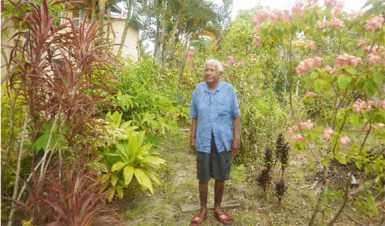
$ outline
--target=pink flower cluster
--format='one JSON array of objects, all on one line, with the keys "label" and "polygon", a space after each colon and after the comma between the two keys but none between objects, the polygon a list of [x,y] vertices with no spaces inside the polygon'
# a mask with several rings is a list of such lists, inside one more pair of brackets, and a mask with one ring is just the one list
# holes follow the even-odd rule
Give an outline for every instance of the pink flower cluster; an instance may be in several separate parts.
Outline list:
[{"label": "pink flower cluster", "polygon": [[223,66],[226,67],[234,66],[243,67],[245,66],[245,62],[241,61],[237,62],[236,63],[234,57],[230,56],[228,56],[228,59],[226,63],[223,63]]},{"label": "pink flower cluster", "polygon": [[334,7],[332,6],[336,5],[337,1],[335,0],[325,0],[324,3],[325,6],[328,7]]},{"label": "pink flower cluster", "polygon": [[311,98],[314,97],[314,93],[309,91],[307,91],[305,95],[305,97]]},{"label": "pink flower cluster", "polygon": [[356,11],[358,12],[353,12],[348,15],[349,19],[352,20],[356,20],[360,18],[364,15],[364,11]]},{"label": "pink flower cluster", "polygon": [[353,56],[354,55],[343,54],[345,55],[339,55],[337,58],[337,63],[335,64],[335,68],[338,68],[344,66],[351,66],[355,67],[362,63],[362,62],[361,58]]},{"label": "pink flower cluster", "polygon": [[385,99],[383,100],[378,100],[376,101],[372,100],[364,101],[360,99],[357,99],[353,105],[353,111],[357,113],[358,113],[365,109],[366,112],[370,112],[371,111],[373,107],[375,107],[379,109],[384,109],[385,111]]},{"label": "pink flower cluster", "polygon": [[364,45],[364,51],[368,53],[369,53],[367,57],[368,59],[368,63],[371,64],[384,64],[385,66],[385,47],[376,45],[377,46],[365,46],[366,43],[362,44],[363,47]]},{"label": "pink flower cluster", "polygon": [[340,139],[340,144],[343,146],[348,146],[351,142],[350,138],[346,136],[342,137]]},{"label": "pink flower cluster", "polygon": [[319,57],[314,57],[316,58],[311,58],[305,59],[305,60],[300,62],[298,66],[296,68],[296,73],[298,76],[302,76],[303,75],[308,71],[312,70],[314,68],[320,67],[322,63],[323,59]]},{"label": "pink flower cluster", "polygon": [[191,50],[190,50],[186,52],[186,54],[188,58],[192,58],[194,54],[195,53]]},{"label": "pink flower cluster", "polygon": [[294,136],[293,137],[293,141],[296,143],[304,141],[306,139],[302,136],[304,135],[298,134]]},{"label": "pink flower cluster", "polygon": [[300,122],[299,125],[300,128],[304,130],[309,130],[313,128],[314,127],[314,123],[310,120],[309,120],[305,122]]},{"label": "pink flower cluster", "polygon": [[379,55],[371,54],[373,53],[369,54],[368,55],[368,60],[369,64],[373,64],[380,63],[382,60],[380,56]]},{"label": "pink flower cluster", "polygon": [[334,130],[332,128],[328,127],[329,128],[325,128],[323,132],[323,138],[325,141],[329,141],[330,140],[332,135],[334,132]]},{"label": "pink flower cluster", "polygon": [[293,127],[289,127],[287,128],[287,132],[289,135],[293,135],[295,133],[293,132],[298,132],[299,131],[299,127],[297,126],[291,126]]},{"label": "pink flower cluster", "polygon": [[322,69],[324,70],[329,74],[333,74],[334,72],[334,70],[331,66],[327,65]]},{"label": "pink flower cluster", "polygon": [[[259,31],[265,21],[270,21],[273,23],[281,22],[285,22],[290,20],[292,19],[294,15],[298,14],[299,15],[303,15],[305,11],[306,7],[304,3],[302,2],[297,2],[291,10],[291,13],[289,10],[285,10],[279,11],[280,10],[275,10],[271,12],[264,10],[258,11],[258,12],[252,19],[253,24],[255,24],[255,31],[253,41],[257,46],[262,46],[259,35]],[[316,2],[315,0],[312,1]]]},{"label": "pink flower cluster", "polygon": [[363,46],[367,46],[365,45],[369,42],[366,40],[358,40],[357,43],[358,48],[359,47]]},{"label": "pink flower cluster", "polygon": [[318,29],[321,29],[328,28],[328,27],[340,29],[345,27],[345,26],[344,22],[338,19],[334,19],[336,20],[330,21],[318,22],[317,25]]},{"label": "pink flower cluster", "polygon": [[[299,131],[299,129],[305,130],[309,130],[313,128],[315,124],[310,120],[309,120],[305,122],[301,122],[300,121],[299,126],[292,126],[287,128],[287,132],[289,135],[293,135],[294,133]],[[301,134],[295,134],[292,138],[295,143],[301,142],[305,140],[304,136]]]},{"label": "pink flower cluster", "polygon": [[366,31],[372,31],[377,30],[382,28],[382,23],[384,22],[384,18],[381,14],[380,16],[377,16],[372,18],[368,20],[364,27]]},{"label": "pink flower cluster", "polygon": [[293,7],[291,10],[292,11],[292,15],[296,15],[294,14],[300,15],[304,15],[305,10],[306,8],[305,9],[305,4],[302,2],[297,2]]},{"label": "pink flower cluster", "polygon": [[336,15],[340,14],[342,10],[344,5],[343,6],[343,2],[338,2],[335,0],[325,0],[324,3],[325,6],[329,8],[332,8],[333,10],[333,14]]}]

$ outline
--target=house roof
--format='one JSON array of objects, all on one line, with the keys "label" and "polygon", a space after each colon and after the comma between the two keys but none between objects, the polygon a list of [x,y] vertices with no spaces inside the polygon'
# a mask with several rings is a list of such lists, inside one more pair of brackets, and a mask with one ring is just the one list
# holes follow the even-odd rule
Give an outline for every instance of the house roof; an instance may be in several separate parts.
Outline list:
[{"label": "house roof", "polygon": [[[113,4],[111,8],[111,18],[113,19],[122,20],[126,20],[128,11],[125,7],[125,2],[120,2]],[[139,30],[144,28],[144,26],[143,24],[137,16],[133,15],[130,21],[130,24],[132,28]],[[105,16],[107,16],[106,14]]]}]

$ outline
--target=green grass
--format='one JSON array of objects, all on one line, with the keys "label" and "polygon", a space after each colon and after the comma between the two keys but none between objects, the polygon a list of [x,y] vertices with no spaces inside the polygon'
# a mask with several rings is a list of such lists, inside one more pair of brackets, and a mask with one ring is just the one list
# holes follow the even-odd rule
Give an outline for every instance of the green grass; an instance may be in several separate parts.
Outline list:
[{"label": "green grass", "polygon": [[[224,202],[235,201],[242,205],[238,207],[224,209],[234,220],[234,225],[275,225],[279,226],[308,225],[316,199],[315,191],[310,188],[314,181],[314,170],[309,166],[310,152],[291,152],[288,168],[285,172],[288,188],[280,204],[270,188],[266,195],[258,185],[256,179],[262,166],[258,163],[246,167],[234,166],[232,174],[233,179],[226,183]],[[157,146],[161,157],[167,160],[167,165],[163,170],[161,175],[162,185],[155,187],[155,194],[141,193],[131,200],[122,201],[121,215],[126,225],[173,225],[177,226],[184,225],[190,225],[190,220],[197,211],[181,212],[180,204],[192,204],[199,205],[198,181],[196,180],[195,153],[189,148],[189,131],[178,131],[180,132],[167,135]],[[211,209],[202,226],[221,225],[215,218]],[[343,214],[336,225],[355,225]],[[358,212],[347,212],[351,215],[360,220],[365,224],[373,223],[367,218],[358,216]],[[213,204],[213,179],[209,184],[209,195],[208,200],[209,204]],[[277,166],[273,174],[273,182],[280,178],[280,171]],[[327,215],[324,220],[328,222],[333,215]],[[315,225],[326,225],[326,223],[319,222]],[[380,219],[373,218],[372,221]],[[333,208],[338,209],[339,205]]]}]

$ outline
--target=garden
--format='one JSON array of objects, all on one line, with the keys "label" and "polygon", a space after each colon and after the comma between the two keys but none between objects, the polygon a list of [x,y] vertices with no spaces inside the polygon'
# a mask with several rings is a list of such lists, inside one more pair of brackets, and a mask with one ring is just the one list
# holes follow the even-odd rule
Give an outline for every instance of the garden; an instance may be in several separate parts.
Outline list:
[{"label": "garden", "polygon": [[[212,58],[220,60],[225,68],[222,80],[232,84],[238,96],[242,123],[241,150],[234,158],[231,179],[226,185],[224,207],[234,220],[234,225],[385,225],[385,2],[381,0],[368,0],[361,11],[350,13],[344,11],[342,2],[334,0],[297,2],[291,9],[272,11],[260,6],[244,11],[231,21],[231,1],[224,1],[222,7],[205,0],[96,1],[41,0],[37,1],[2,1],[1,148],[1,224],[10,225],[189,225],[190,219],[199,208],[198,182],[196,178],[195,154],[189,144],[191,121],[189,114],[192,92],[198,83],[204,81],[203,70],[205,61]],[[110,35],[110,8],[118,2],[125,2],[128,11],[124,29],[133,24],[143,30],[138,42],[139,59],[124,58],[121,49],[116,53]],[[203,225],[221,225],[210,211]],[[145,39],[155,43],[151,54],[146,49]],[[72,18],[80,10],[82,17]],[[209,206],[214,202],[209,192]]]}]

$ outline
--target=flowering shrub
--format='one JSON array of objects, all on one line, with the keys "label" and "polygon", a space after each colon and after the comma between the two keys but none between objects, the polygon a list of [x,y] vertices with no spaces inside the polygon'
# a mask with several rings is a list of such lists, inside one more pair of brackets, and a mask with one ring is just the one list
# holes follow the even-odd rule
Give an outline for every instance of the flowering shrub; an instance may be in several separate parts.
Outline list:
[{"label": "flowering shrub", "polygon": [[[309,0],[305,2],[298,2],[291,10],[275,11],[271,12],[264,10],[257,11],[252,21],[255,26],[254,43],[264,52],[275,48],[279,51],[270,51],[270,58],[275,57],[282,61],[280,73],[284,76],[287,82],[289,92],[303,93],[304,103],[316,102],[319,114],[317,118],[301,118],[294,114],[289,115],[293,122],[286,129],[288,135],[292,140],[296,149],[304,150],[316,146],[320,153],[316,160],[323,164],[323,178],[327,178],[329,165],[335,161],[342,165],[353,164],[360,170],[364,170],[368,175],[365,185],[379,191],[385,181],[385,162],[382,147],[385,136],[384,125],[385,120],[384,95],[385,53],[384,26],[384,17],[375,10],[348,14],[342,11],[343,4],[334,0],[324,0],[324,6],[318,5],[318,0]],[[318,203],[310,220],[310,225],[315,224],[319,206]],[[341,212],[338,211],[329,224],[333,224]],[[357,195],[368,196],[373,200],[372,194],[363,193]],[[318,200],[322,201],[323,192],[320,192]],[[340,208],[346,207],[347,200]],[[377,209],[373,204],[371,209]]]}]

